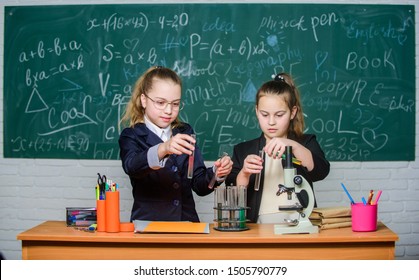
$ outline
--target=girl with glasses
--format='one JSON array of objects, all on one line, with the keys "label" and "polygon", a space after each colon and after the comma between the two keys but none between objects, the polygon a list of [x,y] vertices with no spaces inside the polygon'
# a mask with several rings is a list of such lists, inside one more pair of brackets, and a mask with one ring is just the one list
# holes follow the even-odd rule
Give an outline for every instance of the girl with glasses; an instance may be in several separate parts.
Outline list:
[{"label": "girl with glasses", "polygon": [[[227,156],[215,162],[213,167],[206,168],[201,152],[195,144],[196,140],[191,135],[195,133],[190,125],[179,120],[178,115],[183,106],[181,99],[181,79],[173,70],[160,66],[150,68],[138,79],[132,92],[131,98],[121,122],[128,125],[121,133],[119,140],[120,154],[123,169],[130,178],[134,200],[131,216],[131,220],[168,221],[187,221],[198,222],[199,218],[195,208],[192,190],[201,197],[209,194],[214,190],[208,186],[213,176],[217,178],[216,186],[221,184],[232,169],[232,160]],[[192,176],[188,176],[189,159],[194,154]]]}]

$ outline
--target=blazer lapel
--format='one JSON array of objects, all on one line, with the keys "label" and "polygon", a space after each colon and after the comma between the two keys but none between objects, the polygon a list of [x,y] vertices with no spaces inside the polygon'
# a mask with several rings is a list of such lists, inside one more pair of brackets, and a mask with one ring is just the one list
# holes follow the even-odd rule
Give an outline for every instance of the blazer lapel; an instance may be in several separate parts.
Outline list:
[{"label": "blazer lapel", "polygon": [[143,140],[140,142],[145,142],[147,145],[152,146],[162,142],[161,138],[147,128],[145,124],[141,123],[142,124],[137,124],[135,127],[135,131],[138,137]]}]

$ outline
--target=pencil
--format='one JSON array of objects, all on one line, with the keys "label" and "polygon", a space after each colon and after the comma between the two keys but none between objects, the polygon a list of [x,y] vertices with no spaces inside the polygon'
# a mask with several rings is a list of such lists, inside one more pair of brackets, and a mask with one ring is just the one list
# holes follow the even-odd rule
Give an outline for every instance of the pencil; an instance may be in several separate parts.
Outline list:
[{"label": "pencil", "polygon": [[364,205],[367,205],[367,202],[364,197],[362,197],[362,201]]},{"label": "pencil", "polygon": [[351,196],[343,183],[341,183],[341,185],[345,192],[349,198],[351,202],[351,204],[355,204],[355,203],[352,197]]},{"label": "pencil", "polygon": [[371,206],[372,200],[372,199],[374,192],[373,190],[370,190],[368,198],[367,204],[370,204]]},{"label": "pencil", "polygon": [[377,204],[380,197],[382,193],[382,192],[380,189],[377,193],[377,195],[375,199],[375,201],[370,205],[374,205]]}]

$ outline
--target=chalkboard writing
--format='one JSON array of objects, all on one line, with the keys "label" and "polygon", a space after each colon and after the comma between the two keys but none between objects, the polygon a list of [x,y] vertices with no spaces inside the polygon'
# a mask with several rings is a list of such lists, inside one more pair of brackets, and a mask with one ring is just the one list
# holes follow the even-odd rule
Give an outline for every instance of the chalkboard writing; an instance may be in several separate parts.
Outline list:
[{"label": "chalkboard writing", "polygon": [[306,133],[314,133],[331,161],[413,160],[415,143],[415,54],[414,5],[345,5],[289,4],[132,4],[126,5],[14,6],[5,7],[4,102],[4,157],[31,158],[119,159],[119,148],[117,142],[121,128],[119,122],[135,80],[151,65],[162,65],[172,68],[183,78],[182,98],[186,104],[180,115],[181,119],[191,124],[197,133],[198,143],[206,160],[214,160],[224,151],[231,153],[234,144],[260,136],[260,132],[254,110],[256,89],[264,82],[271,79],[272,74],[285,71],[293,75],[300,89],[306,121]]}]

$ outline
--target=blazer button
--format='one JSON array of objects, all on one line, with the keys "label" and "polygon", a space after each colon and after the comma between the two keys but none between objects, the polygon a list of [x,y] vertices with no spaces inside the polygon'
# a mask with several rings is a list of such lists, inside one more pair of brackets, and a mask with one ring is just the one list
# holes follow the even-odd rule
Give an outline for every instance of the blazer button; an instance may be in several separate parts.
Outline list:
[{"label": "blazer button", "polygon": [[174,183],[172,184],[174,185],[172,185],[174,189],[177,189],[181,186],[176,182]]},{"label": "blazer button", "polygon": [[173,203],[174,206],[179,206],[179,202],[180,204],[179,200],[174,200]]}]

